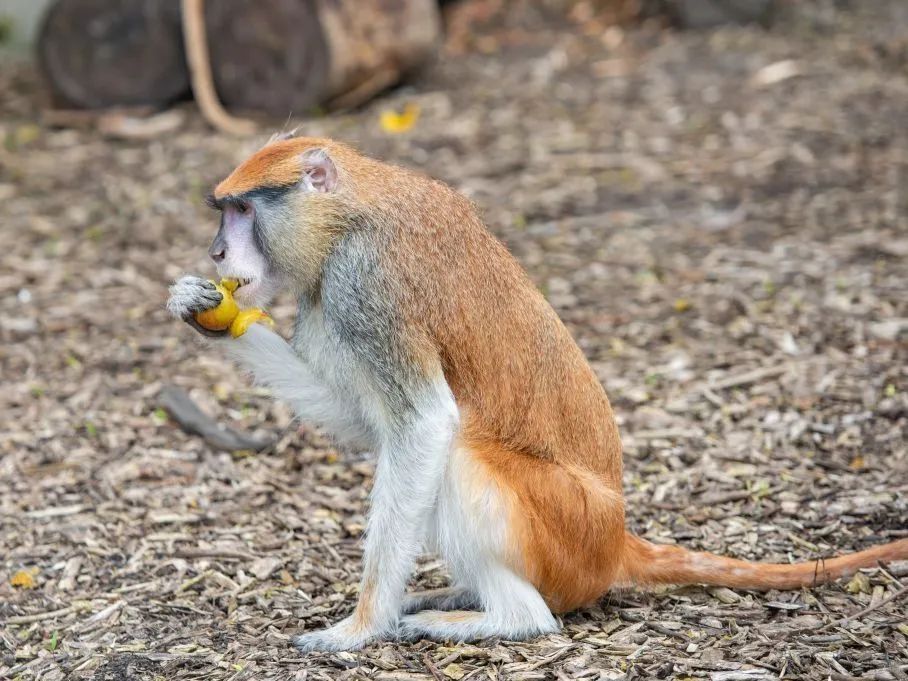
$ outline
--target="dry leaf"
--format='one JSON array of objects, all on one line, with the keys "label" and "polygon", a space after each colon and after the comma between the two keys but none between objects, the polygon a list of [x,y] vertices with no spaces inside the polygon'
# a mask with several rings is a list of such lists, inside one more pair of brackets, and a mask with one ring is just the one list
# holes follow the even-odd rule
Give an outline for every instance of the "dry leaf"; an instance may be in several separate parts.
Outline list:
[{"label": "dry leaf", "polygon": [[256,452],[252,450],[244,449],[246,450],[239,450],[231,452],[232,459],[238,460],[255,456]]},{"label": "dry leaf", "polygon": [[845,587],[846,591],[853,594],[862,593],[871,593],[871,586],[869,578],[867,575],[861,572],[857,572]]},{"label": "dry leaf", "polygon": [[737,603],[741,600],[741,596],[725,587],[716,587],[708,589],[708,590],[711,595],[721,601],[722,603],[729,604]]},{"label": "dry leaf", "polygon": [[456,681],[464,677],[466,672],[460,664],[452,663],[443,669],[443,674],[449,678],[453,679]]},{"label": "dry leaf", "polygon": [[36,566],[29,571],[21,570],[12,575],[10,580],[10,584],[15,587],[19,587],[25,589],[34,589],[37,585],[34,577],[39,573],[39,569]]},{"label": "dry leaf", "polygon": [[38,140],[41,134],[41,130],[37,125],[31,124],[24,124],[15,129],[15,142],[17,146],[21,146],[29,144]]},{"label": "dry leaf", "polygon": [[753,77],[753,84],[758,87],[764,87],[778,83],[796,76],[801,75],[804,71],[804,65],[800,62],[793,60],[783,60],[768,65],[759,70]]},{"label": "dry leaf", "polygon": [[420,112],[420,108],[414,104],[407,104],[402,113],[398,113],[392,110],[387,110],[382,113],[380,119],[380,124],[384,132],[394,134],[406,132],[412,129],[416,124],[418,120]]},{"label": "dry leaf", "polygon": [[255,576],[258,580],[262,581],[267,580],[276,569],[282,565],[284,561],[282,558],[270,557],[265,557],[255,560],[249,568],[249,572]]}]

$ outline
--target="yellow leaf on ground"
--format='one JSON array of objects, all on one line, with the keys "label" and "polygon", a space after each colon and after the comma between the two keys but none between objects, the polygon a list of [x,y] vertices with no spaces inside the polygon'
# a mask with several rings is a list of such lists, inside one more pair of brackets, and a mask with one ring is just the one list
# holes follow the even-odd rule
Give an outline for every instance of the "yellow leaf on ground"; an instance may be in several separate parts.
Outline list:
[{"label": "yellow leaf on ground", "polygon": [[691,308],[691,303],[687,300],[683,298],[680,298],[675,301],[674,306],[675,311],[682,313],[686,311]]},{"label": "yellow leaf on ground", "polygon": [[15,131],[15,139],[17,146],[27,145],[39,139],[42,130],[36,125],[31,124],[27,124],[18,127]]},{"label": "yellow leaf on ground", "polygon": [[20,570],[13,575],[10,580],[10,584],[15,587],[19,587],[25,589],[31,589],[36,588],[36,584],[34,576],[38,574],[38,568],[34,568],[30,571]]},{"label": "yellow leaf on ground", "polygon": [[461,665],[454,663],[447,665],[443,671],[443,674],[449,678],[453,679],[456,681],[464,677],[466,672]]},{"label": "yellow leaf on ground", "polygon": [[857,572],[845,587],[846,591],[853,594],[862,593],[871,593],[871,586],[869,578],[865,573]]},{"label": "yellow leaf on ground", "polygon": [[394,134],[406,132],[412,129],[415,125],[419,117],[420,109],[416,104],[407,104],[402,113],[398,113],[392,110],[383,111],[380,117],[380,124],[383,130],[387,133]]}]

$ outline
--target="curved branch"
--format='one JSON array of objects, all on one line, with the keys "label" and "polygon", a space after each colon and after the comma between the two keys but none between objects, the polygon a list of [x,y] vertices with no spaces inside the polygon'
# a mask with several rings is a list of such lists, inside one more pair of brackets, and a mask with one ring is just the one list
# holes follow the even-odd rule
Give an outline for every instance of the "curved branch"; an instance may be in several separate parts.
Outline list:
[{"label": "curved branch", "polygon": [[181,4],[182,18],[185,46],[193,93],[203,116],[212,126],[223,132],[236,135],[247,135],[256,132],[256,125],[251,121],[235,117],[229,114],[219,101],[214,85],[205,29],[203,0],[182,0]]}]

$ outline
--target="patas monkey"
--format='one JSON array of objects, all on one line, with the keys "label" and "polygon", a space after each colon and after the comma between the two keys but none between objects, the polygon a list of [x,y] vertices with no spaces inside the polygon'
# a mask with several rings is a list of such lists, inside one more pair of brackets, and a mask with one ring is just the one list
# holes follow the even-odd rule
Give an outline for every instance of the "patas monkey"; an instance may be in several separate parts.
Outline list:
[{"label": "patas monkey", "polygon": [[[353,614],[330,628],[294,637],[300,651],[354,649],[378,638],[466,640],[495,636],[520,640],[557,630],[555,615],[593,602],[613,586],[694,583],[758,589],[798,588],[839,578],[882,561],[908,559],[908,539],[842,557],[794,565],[757,564],[650,543],[626,532],[622,488],[622,447],[613,413],[603,388],[561,321],[506,249],[487,231],[468,200],[444,184],[371,159],[335,141],[288,137],[274,139],[234,170],[215,190],[210,203],[222,213],[220,228],[209,250],[220,276],[242,281],[234,296],[242,306],[265,306],[282,289],[298,299],[298,314],[291,342],[258,324],[239,337],[216,341],[255,378],[293,406],[300,419],[321,425],[342,441],[355,442],[378,454],[366,535],[360,596]],[[440,554],[449,564],[454,582],[449,589],[406,595],[406,585],[421,547]],[[172,286],[168,309],[183,320],[218,303],[220,295],[201,278],[183,277]]]}]

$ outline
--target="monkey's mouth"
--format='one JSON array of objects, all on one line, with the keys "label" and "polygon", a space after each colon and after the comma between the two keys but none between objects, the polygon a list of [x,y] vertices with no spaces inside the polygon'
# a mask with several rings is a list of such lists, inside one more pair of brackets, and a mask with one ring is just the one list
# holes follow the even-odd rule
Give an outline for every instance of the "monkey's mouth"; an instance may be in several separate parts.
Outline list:
[{"label": "monkey's mouth", "polygon": [[226,268],[218,271],[218,276],[223,280],[234,282],[235,287],[232,291],[234,297],[241,308],[254,304],[259,298],[262,292],[263,284],[267,284],[267,278],[254,273],[250,273],[248,268],[244,274],[234,271],[230,271]]},{"label": "monkey's mouth", "polygon": [[253,304],[258,297],[260,286],[260,279],[249,277],[234,277],[237,282],[237,287],[234,291],[234,296],[241,307]]}]

